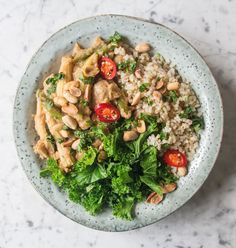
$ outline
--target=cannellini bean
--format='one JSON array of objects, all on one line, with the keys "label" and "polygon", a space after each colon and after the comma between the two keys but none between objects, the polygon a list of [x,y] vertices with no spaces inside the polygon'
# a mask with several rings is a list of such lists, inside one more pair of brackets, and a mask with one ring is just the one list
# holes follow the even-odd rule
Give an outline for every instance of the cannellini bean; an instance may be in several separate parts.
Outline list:
[{"label": "cannellini bean", "polygon": [[160,99],[162,98],[162,94],[158,91],[154,91],[153,93],[153,97],[159,100]]},{"label": "cannellini bean", "polygon": [[159,80],[156,84],[156,89],[159,89],[163,87],[164,83],[161,79],[160,82]]},{"label": "cannellini bean", "polygon": [[80,142],[80,139],[75,140],[72,144],[72,146],[71,146],[73,150],[77,150],[78,146]]},{"label": "cannellini bean", "polygon": [[66,100],[71,103],[74,104],[78,102],[78,98],[74,96],[68,91],[64,91],[63,95]]},{"label": "cannellini bean", "polygon": [[79,97],[81,96],[81,90],[78,88],[74,86],[71,86],[69,89],[69,91],[72,96]]},{"label": "cannellini bean", "polygon": [[136,131],[132,130],[130,131],[125,131],[123,135],[123,140],[126,141],[131,141],[137,139],[139,135],[138,134]]},{"label": "cannellini bean", "polygon": [[175,190],[177,186],[176,183],[169,183],[171,184],[167,184],[162,187],[162,191],[163,193],[167,193],[171,192]]},{"label": "cannellini bean", "polygon": [[60,134],[63,138],[67,138],[69,136],[69,132],[66,130],[62,130],[59,132]]},{"label": "cannellini bean", "polygon": [[140,53],[147,52],[150,50],[150,45],[148,43],[144,42],[142,42],[143,43],[139,43],[137,46],[136,44],[135,50]]},{"label": "cannellini bean", "polygon": [[70,147],[73,143],[75,139],[73,138],[69,138],[69,139],[61,144],[65,147]]},{"label": "cannellini bean", "polygon": [[170,90],[175,90],[179,89],[179,82],[171,82],[173,83],[168,83],[167,86],[167,90],[172,91]]},{"label": "cannellini bean", "polygon": [[62,120],[65,125],[74,130],[77,128],[77,124],[76,120],[71,117],[71,116],[66,115],[62,117]]},{"label": "cannellini bean", "polygon": [[177,171],[177,175],[180,177],[182,177],[186,175],[187,173],[187,168],[185,167],[178,167]]},{"label": "cannellini bean", "polygon": [[71,81],[65,84],[63,88],[64,91],[70,90],[68,89],[73,86],[75,87],[79,87],[80,83],[79,85],[79,81],[72,80],[74,81]]},{"label": "cannellini bean", "polygon": [[106,159],[107,155],[105,151],[101,150],[103,151],[100,151],[97,158],[98,162],[101,162]]},{"label": "cannellini bean", "polygon": [[93,143],[92,145],[94,146],[92,147],[99,148],[102,143],[100,139],[96,139]]},{"label": "cannellini bean", "polygon": [[53,101],[55,105],[60,106],[65,106],[67,104],[67,100],[63,97],[59,96],[57,96],[53,98]]},{"label": "cannellini bean", "polygon": [[58,123],[56,124],[51,127],[51,131],[53,132],[61,130],[63,126],[63,123]]},{"label": "cannellini bean", "polygon": [[67,114],[70,115],[74,115],[78,113],[78,108],[73,104],[69,103],[68,105],[62,107],[62,111]]},{"label": "cannellini bean", "polygon": [[126,119],[128,119],[132,116],[132,112],[130,110],[126,111],[125,110],[121,108],[120,111],[121,116]]},{"label": "cannellini bean", "polygon": [[139,120],[138,122],[138,126],[136,128],[137,132],[140,133],[144,133],[146,130],[146,125],[144,120]]},{"label": "cannellini bean", "polygon": [[136,94],[133,99],[131,104],[132,106],[136,105],[140,102],[141,96],[141,92],[140,92],[136,93]]},{"label": "cannellini bean", "polygon": [[122,62],[123,60],[123,56],[121,55],[116,55],[114,59],[115,63],[118,64]]},{"label": "cannellini bean", "polygon": [[152,192],[148,197],[146,201],[147,202],[153,204],[159,204],[163,199],[163,195],[160,195],[155,192]]},{"label": "cannellini bean", "polygon": [[91,124],[90,125],[89,119],[84,119],[86,120],[83,120],[78,123],[80,128],[83,130],[85,130],[89,128],[90,128]]}]

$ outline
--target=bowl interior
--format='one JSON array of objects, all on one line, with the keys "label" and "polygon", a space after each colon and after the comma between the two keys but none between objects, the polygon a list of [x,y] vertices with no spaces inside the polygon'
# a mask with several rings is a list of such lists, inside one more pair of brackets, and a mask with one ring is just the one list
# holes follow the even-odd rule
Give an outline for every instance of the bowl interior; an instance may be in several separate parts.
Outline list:
[{"label": "bowl interior", "polygon": [[[220,95],[215,81],[209,69],[204,61],[198,53],[182,38],[174,32],[160,24],[156,24],[130,17],[111,15],[105,15],[90,18],[78,21],[62,29],[47,40],[33,57],[20,83],[15,100],[14,111],[14,130],[15,140],[19,157],[23,167],[29,179],[39,193],[52,205],[59,211],[68,217],[86,226],[96,229],[108,231],[122,231],[129,230],[147,225],[157,221],[171,213],[177,209],[190,199],[203,183],[213,166],[218,153],[221,141],[223,123],[222,105]],[[180,179],[177,191],[167,195],[165,200],[159,205],[151,205],[143,203],[138,204],[135,210],[136,218],[132,221],[125,221],[114,218],[109,210],[95,217],[91,216],[80,206],[69,201],[66,195],[57,188],[50,180],[42,179],[39,176],[39,170],[42,163],[33,152],[32,146],[37,138],[34,128],[34,124],[32,116],[35,111],[35,92],[43,78],[51,72],[57,72],[59,65],[59,57],[71,49],[76,41],[80,42],[84,46],[88,46],[91,40],[98,35],[107,38],[117,31],[128,38],[132,45],[141,41],[145,41],[151,44],[155,52],[160,52],[166,59],[170,59],[176,65],[178,70],[183,77],[190,81],[192,86],[199,98],[201,103],[206,127],[202,133],[199,148],[189,168],[189,174],[185,177]]]}]

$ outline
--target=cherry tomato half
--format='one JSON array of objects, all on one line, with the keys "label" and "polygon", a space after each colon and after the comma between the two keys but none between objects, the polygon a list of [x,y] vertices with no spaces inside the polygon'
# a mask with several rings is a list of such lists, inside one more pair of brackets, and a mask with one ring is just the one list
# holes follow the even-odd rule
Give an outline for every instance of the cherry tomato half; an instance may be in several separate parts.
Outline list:
[{"label": "cherry tomato half", "polygon": [[116,75],[117,69],[116,65],[114,61],[107,57],[102,57],[100,60],[100,72],[103,78],[109,80],[113,79]]},{"label": "cherry tomato half", "polygon": [[175,167],[186,167],[187,163],[187,160],[186,155],[177,150],[168,150],[164,153],[163,158],[163,159],[167,165]]},{"label": "cherry tomato half", "polygon": [[109,103],[102,103],[95,106],[95,112],[99,120],[99,121],[109,123],[117,121],[120,117],[120,112],[116,107]]}]

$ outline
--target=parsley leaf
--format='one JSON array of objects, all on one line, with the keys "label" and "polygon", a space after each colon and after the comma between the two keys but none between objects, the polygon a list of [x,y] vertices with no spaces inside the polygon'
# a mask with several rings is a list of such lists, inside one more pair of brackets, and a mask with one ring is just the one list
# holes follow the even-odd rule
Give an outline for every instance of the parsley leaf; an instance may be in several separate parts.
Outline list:
[{"label": "parsley leaf", "polygon": [[139,86],[139,91],[141,92],[145,92],[143,91],[147,90],[148,86],[148,83],[144,83]]},{"label": "parsley leaf", "polygon": [[120,63],[119,62],[117,66],[119,70],[122,70],[130,73],[134,73],[135,70],[137,65],[137,62],[134,60],[129,59],[129,60],[124,61]]},{"label": "parsley leaf", "polygon": [[93,84],[95,79],[95,77],[84,77],[84,75],[82,74],[79,79],[86,84]]},{"label": "parsley leaf", "polygon": [[122,37],[116,30],[114,34],[115,35],[110,36],[108,40],[110,42],[117,43],[121,41],[122,41]]},{"label": "parsley leaf", "polygon": [[50,95],[56,91],[56,85],[59,79],[60,80],[62,79],[66,76],[62,73],[58,73],[54,74],[54,76],[50,77],[46,80],[46,84],[48,84],[49,85],[50,83],[50,87],[47,90],[48,95]]}]

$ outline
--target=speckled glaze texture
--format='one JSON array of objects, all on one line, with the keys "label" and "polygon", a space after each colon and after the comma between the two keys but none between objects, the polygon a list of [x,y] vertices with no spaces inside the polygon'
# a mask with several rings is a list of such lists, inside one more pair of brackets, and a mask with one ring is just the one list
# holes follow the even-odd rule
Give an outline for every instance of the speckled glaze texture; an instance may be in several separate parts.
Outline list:
[{"label": "speckled glaze texture", "polygon": [[[122,231],[129,230],[145,226],[155,222],[163,218],[173,212],[190,199],[203,183],[207,177],[213,166],[217,156],[221,142],[223,125],[223,115],[221,99],[216,83],[207,65],[198,53],[182,38],[174,32],[159,24],[152,23],[142,20],[129,17],[113,15],[105,15],[90,18],[78,21],[64,28],[55,34],[48,40],[43,45],[33,57],[20,83],[15,100],[14,109],[14,133],[17,150],[23,167],[30,181],[36,189],[43,197],[47,201],[59,211],[73,220],[83,225],[96,229],[107,231]],[[60,191],[50,180],[39,178],[39,171],[42,163],[33,152],[32,145],[34,144],[37,137],[33,127],[33,122],[32,115],[35,110],[35,91],[43,78],[47,75],[49,71],[56,71],[59,65],[58,60],[59,56],[72,48],[73,44],[77,41],[86,47],[95,36],[100,35],[105,38],[113,34],[115,30],[126,36],[133,45],[138,42],[143,41],[150,43],[153,47],[155,52],[160,52],[164,57],[169,59],[176,65],[181,75],[189,81],[199,98],[201,103],[206,127],[201,136],[199,148],[193,161],[191,162],[188,175],[180,180],[176,191],[168,195],[162,203],[156,206],[144,203],[138,204],[135,210],[136,218],[132,221],[125,221],[114,218],[109,210],[95,217],[91,216],[80,206],[69,201],[65,193]]]}]

